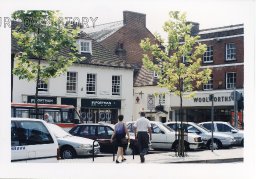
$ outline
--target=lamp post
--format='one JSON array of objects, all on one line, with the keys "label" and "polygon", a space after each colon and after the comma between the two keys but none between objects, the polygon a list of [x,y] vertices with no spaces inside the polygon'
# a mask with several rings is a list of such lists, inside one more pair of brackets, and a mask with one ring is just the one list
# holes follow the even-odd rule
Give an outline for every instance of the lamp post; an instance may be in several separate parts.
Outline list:
[{"label": "lamp post", "polygon": [[211,109],[211,123],[212,121],[211,130],[211,144],[212,142],[211,148],[212,153],[213,151],[213,142],[214,144],[213,138],[214,123],[213,125],[214,118],[214,94],[210,94],[209,96],[209,100],[212,102]]}]

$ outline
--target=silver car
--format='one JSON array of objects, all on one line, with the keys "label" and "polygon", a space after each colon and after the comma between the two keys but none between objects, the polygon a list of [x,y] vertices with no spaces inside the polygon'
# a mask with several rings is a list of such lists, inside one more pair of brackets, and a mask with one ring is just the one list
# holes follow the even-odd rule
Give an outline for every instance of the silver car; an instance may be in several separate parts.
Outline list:
[{"label": "silver car", "polygon": [[[184,121],[183,126],[188,133],[195,133],[201,136],[204,143],[208,149],[211,149],[212,147],[212,143],[211,138],[212,140],[212,135],[210,131],[198,125],[193,122],[185,122]],[[213,149],[218,149],[224,147],[229,147],[233,145],[235,141],[234,137],[229,135],[220,133],[218,132],[214,132],[213,135]],[[177,121],[177,126],[175,121],[171,121],[173,122],[169,122],[165,123],[166,125],[175,130],[178,126],[179,128],[181,124],[181,122]]]},{"label": "silver car", "polygon": [[[221,121],[214,121],[214,132],[218,132],[223,134],[227,134],[233,136],[235,140],[235,144],[243,146],[244,144],[244,131],[234,128],[230,123]],[[203,123],[199,123],[199,125],[204,127],[208,129],[209,130],[211,130],[212,123],[210,122],[201,122]]]},{"label": "silver car", "polygon": [[60,127],[54,124],[52,124],[48,123],[48,126],[53,133],[57,139],[58,144],[60,149],[60,155],[62,159],[71,159],[77,156],[85,156],[92,155],[93,153],[93,141],[94,143],[94,154],[98,154],[100,150],[100,147],[98,142],[96,141],[94,142],[93,140],[81,137],[74,136],[68,133]]}]

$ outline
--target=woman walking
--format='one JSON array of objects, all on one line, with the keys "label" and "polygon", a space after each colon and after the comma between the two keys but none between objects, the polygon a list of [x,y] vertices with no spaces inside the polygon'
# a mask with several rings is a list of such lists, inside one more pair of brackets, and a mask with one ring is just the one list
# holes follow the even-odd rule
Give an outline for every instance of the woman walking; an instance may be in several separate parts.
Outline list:
[{"label": "woman walking", "polygon": [[124,147],[126,143],[125,142],[126,134],[128,137],[128,143],[130,142],[130,138],[129,133],[125,124],[123,121],[124,116],[123,115],[119,115],[118,118],[119,121],[118,122],[115,126],[113,134],[111,138],[111,143],[115,137],[117,146],[118,147],[117,152],[117,156],[116,163],[120,163],[118,159],[121,155],[121,160],[122,162],[126,160],[124,157]]}]

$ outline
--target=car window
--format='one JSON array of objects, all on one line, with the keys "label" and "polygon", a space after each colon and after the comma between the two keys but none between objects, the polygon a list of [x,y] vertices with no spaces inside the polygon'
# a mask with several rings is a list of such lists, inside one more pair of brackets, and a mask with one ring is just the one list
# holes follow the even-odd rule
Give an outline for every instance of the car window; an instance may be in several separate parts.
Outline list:
[{"label": "car window", "polygon": [[77,126],[75,127],[68,132],[73,135],[77,135],[79,130],[80,130],[81,126]]},{"label": "car window", "polygon": [[89,130],[90,126],[84,125],[86,126],[81,127],[81,129],[79,133],[80,133],[80,136],[89,136],[90,134]]},{"label": "car window", "polygon": [[11,146],[18,146],[19,144],[19,138],[18,137],[17,128],[14,122],[11,122]]},{"label": "car window", "polygon": [[20,145],[28,145],[45,144],[54,143],[54,142],[49,132],[42,122],[32,121],[21,121],[20,124],[19,128],[17,130],[20,143]]},{"label": "car window", "polygon": [[168,124],[167,126],[174,130],[177,130],[178,126],[178,123],[177,125],[175,124]]},{"label": "car window", "polygon": [[97,126],[90,126],[90,135],[95,136],[96,134],[96,132]]},{"label": "car window", "polygon": [[101,136],[106,136],[107,134],[105,130],[105,126],[98,126],[98,135]]},{"label": "car window", "polygon": [[152,133],[157,134],[161,133],[161,129],[156,125],[155,124],[151,124],[152,128]]},{"label": "car window", "polygon": [[[210,131],[213,131],[211,130],[212,128],[212,124],[210,123],[206,123],[201,125],[203,125],[203,127],[204,127]],[[214,130],[215,132],[215,129]]]},{"label": "car window", "polygon": [[199,133],[200,131],[196,128],[193,126],[189,125],[185,126],[187,127],[187,132],[190,133]]},{"label": "car window", "polygon": [[217,124],[217,128],[219,132],[231,132],[232,128],[230,126],[223,124]]},{"label": "car window", "polygon": [[112,136],[113,133],[113,129],[110,127],[106,127],[107,135]]}]

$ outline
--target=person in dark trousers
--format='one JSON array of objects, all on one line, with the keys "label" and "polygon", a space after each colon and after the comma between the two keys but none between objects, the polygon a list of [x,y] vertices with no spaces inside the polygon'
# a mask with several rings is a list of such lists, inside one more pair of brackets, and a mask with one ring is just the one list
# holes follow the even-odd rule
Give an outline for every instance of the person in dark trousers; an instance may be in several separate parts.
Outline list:
[{"label": "person in dark trousers", "polygon": [[121,155],[121,160],[122,162],[126,160],[124,157],[124,149],[125,143],[123,142],[126,137],[127,134],[128,138],[128,143],[130,142],[130,138],[129,133],[125,124],[123,121],[124,116],[123,115],[119,115],[118,118],[119,121],[115,126],[113,134],[111,138],[111,143],[112,143],[114,138],[116,138],[116,143],[118,148],[117,152],[117,156],[116,163],[120,163],[118,159]]},{"label": "person in dark trousers", "polygon": [[145,117],[145,112],[140,112],[140,116],[142,116],[138,119],[137,120],[134,125],[135,131],[135,136],[138,140],[139,149],[140,153],[140,157],[141,163],[143,163],[145,162],[145,158],[144,155],[146,155],[149,149],[149,139],[150,141],[152,140],[152,136],[151,125],[148,119],[146,118]]}]

